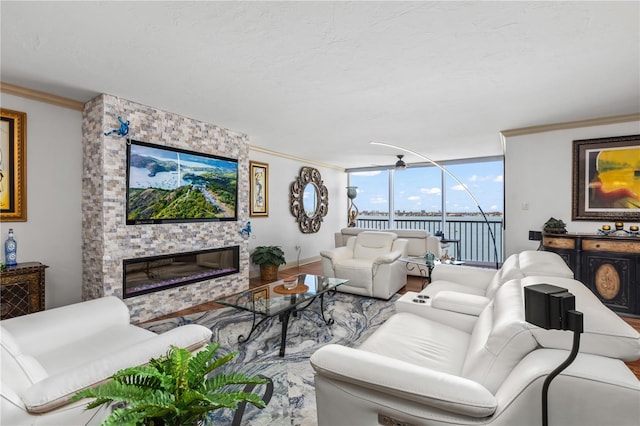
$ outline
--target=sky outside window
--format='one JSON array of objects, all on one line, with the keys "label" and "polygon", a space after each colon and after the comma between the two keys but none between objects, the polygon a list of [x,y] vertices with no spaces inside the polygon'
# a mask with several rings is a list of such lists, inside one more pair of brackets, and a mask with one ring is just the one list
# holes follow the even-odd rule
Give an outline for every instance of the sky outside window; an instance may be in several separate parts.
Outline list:
[{"label": "sky outside window", "polygon": [[358,187],[357,191],[358,193],[357,197],[354,201],[360,211],[360,215],[364,212],[383,212],[388,214],[389,210],[389,174],[387,170],[374,171],[351,173],[350,178],[350,185]]},{"label": "sky outside window", "polygon": [[404,170],[396,170],[394,173],[394,207],[396,212],[403,213],[442,213],[442,187],[441,170],[436,167],[418,167],[412,168],[410,167]]},{"label": "sky outside window", "polygon": [[[485,213],[504,211],[504,200],[503,165],[502,161],[492,161],[490,162],[484,162],[452,165],[445,167],[462,182],[475,197]],[[459,183],[449,176],[446,177],[446,210],[449,212],[465,212],[476,213],[478,210],[473,201]]]},{"label": "sky outside window", "polygon": [[[427,167],[410,167],[401,171],[394,171],[394,206],[396,212],[429,213],[441,212],[443,187],[441,179],[441,170],[433,166]],[[476,198],[485,213],[504,211],[503,165],[502,161],[488,161],[445,166],[446,168],[460,180]],[[350,185],[358,187],[358,195],[355,201],[362,216],[363,212],[389,212],[389,170],[379,171],[356,172],[350,173]],[[446,212],[451,213],[464,213],[477,214],[478,210],[473,201],[457,181],[447,175],[445,184],[446,198]]]}]

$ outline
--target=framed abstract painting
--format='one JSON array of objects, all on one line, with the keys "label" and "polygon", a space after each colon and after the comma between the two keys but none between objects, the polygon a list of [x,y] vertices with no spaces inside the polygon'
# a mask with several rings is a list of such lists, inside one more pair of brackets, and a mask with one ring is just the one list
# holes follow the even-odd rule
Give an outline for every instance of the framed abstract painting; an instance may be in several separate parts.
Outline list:
[{"label": "framed abstract painting", "polygon": [[640,135],[626,136],[573,141],[573,175],[572,220],[607,221],[640,221]]}]

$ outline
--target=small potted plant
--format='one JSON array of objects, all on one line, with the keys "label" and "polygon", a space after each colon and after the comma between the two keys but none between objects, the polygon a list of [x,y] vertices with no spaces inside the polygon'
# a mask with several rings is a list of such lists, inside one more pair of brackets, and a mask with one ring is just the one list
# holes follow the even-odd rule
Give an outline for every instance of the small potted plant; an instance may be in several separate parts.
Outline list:
[{"label": "small potted plant", "polygon": [[566,234],[566,223],[561,220],[552,217],[543,225],[543,231],[547,233],[558,234]]},{"label": "small potted plant", "polygon": [[210,423],[207,413],[220,408],[237,409],[240,402],[249,402],[262,409],[267,405],[257,394],[240,391],[235,389],[225,390],[225,386],[243,384],[267,384],[269,379],[234,372],[227,374],[220,373],[210,377],[209,374],[235,357],[236,351],[216,359],[216,352],[220,345],[216,343],[211,343],[201,351],[194,354],[185,349],[172,346],[166,356],[156,359],[151,359],[149,364],[123,369],[111,376],[112,380],[93,388],[84,389],[73,396],[72,401],[76,401],[86,398],[96,398],[86,406],[89,410],[103,405],[115,403],[115,410],[103,421],[102,425],[197,425]]},{"label": "small potted plant", "polygon": [[257,246],[250,256],[251,260],[256,264],[260,266],[261,279],[265,281],[276,281],[278,274],[278,267],[286,262],[282,248],[279,246]]}]

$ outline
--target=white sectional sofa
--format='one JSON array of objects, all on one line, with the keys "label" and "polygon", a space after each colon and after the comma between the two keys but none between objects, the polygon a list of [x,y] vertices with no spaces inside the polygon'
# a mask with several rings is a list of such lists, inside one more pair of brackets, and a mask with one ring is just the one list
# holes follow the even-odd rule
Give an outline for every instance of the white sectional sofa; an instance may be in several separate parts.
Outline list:
[{"label": "white sectional sofa", "polygon": [[573,278],[574,274],[561,257],[553,252],[529,250],[509,256],[499,270],[474,267],[462,265],[437,264],[431,274],[432,282],[420,292],[406,292],[396,303],[396,312],[410,312],[423,317],[450,324],[470,332],[478,316],[493,297],[500,286],[512,279],[516,279],[532,276],[544,276]]},{"label": "white sectional sofa", "polygon": [[572,342],[573,332],[541,329],[525,321],[524,286],[546,283],[566,288],[575,295],[576,309],[584,314],[584,331],[578,356],[572,364],[552,381],[549,390],[549,425],[576,426],[637,426],[640,418],[640,382],[622,361],[640,359],[640,334],[607,308],[581,282],[561,277],[527,277],[508,281],[499,287],[488,305],[484,307],[470,331],[407,312],[396,313],[357,348],[334,345],[323,346],[311,356],[311,363],[314,367],[318,426],[391,424],[424,425],[480,425],[537,426],[542,424],[542,387],[547,375],[567,359]]},{"label": "white sectional sofa", "polygon": [[[440,242],[440,238],[430,235],[428,231],[422,230],[398,229],[388,229],[383,231],[395,233],[400,239],[407,239],[407,256],[416,257],[422,257],[428,252],[432,252],[438,259],[444,254]],[[351,237],[355,236],[364,231],[377,231],[373,229],[351,227],[347,227],[334,234],[335,248],[346,246],[347,240]],[[420,276],[421,272],[416,268],[406,270],[408,275]]]},{"label": "white sectional sofa", "polygon": [[109,413],[103,409],[85,410],[87,400],[69,404],[69,399],[79,390],[103,382],[115,372],[126,367],[145,364],[152,358],[165,355],[171,345],[196,350],[211,340],[211,330],[198,325],[185,325],[159,335],[131,324],[127,306],[117,297],[105,297],[67,306],[0,321],[1,404],[0,424],[9,426],[24,425],[74,425],[99,424]]}]

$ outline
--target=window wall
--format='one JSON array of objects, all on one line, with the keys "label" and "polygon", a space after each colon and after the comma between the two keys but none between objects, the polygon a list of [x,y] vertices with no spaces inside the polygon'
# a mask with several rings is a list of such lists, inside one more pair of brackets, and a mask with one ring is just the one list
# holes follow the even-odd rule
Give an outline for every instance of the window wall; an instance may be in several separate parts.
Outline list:
[{"label": "window wall", "polygon": [[[358,187],[355,202],[359,209],[357,226],[378,229],[424,229],[435,235],[442,234],[445,239],[460,240],[460,254],[453,243],[446,248],[448,255],[462,260],[492,263],[496,261],[502,262],[502,225],[504,209],[503,157],[491,157],[478,159],[441,163],[446,172],[431,164],[410,164],[405,170],[396,170],[392,167],[349,169],[349,185]],[[480,210],[486,215],[486,221]],[[495,248],[493,244],[494,237],[496,242]]]}]

